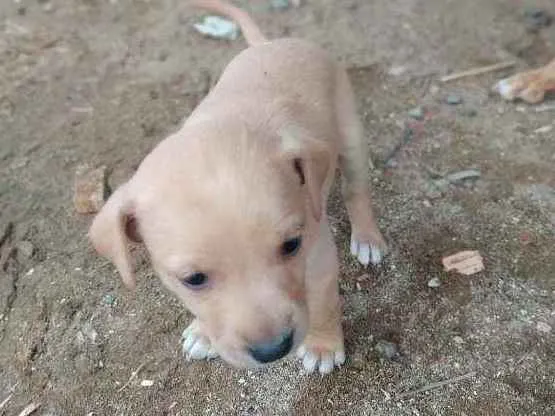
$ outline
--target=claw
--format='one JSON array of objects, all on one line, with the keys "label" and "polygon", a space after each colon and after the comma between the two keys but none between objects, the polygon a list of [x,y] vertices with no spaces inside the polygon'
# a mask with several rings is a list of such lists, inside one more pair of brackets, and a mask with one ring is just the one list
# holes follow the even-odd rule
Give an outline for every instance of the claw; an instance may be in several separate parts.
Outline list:
[{"label": "claw", "polygon": [[351,254],[358,259],[358,260],[362,265],[367,266],[370,264],[377,265],[382,261],[383,257],[383,252],[378,246],[367,243],[359,243],[352,235],[351,240]]},{"label": "claw", "polygon": [[322,352],[320,353],[312,351],[303,345],[297,350],[297,357],[302,360],[303,366],[306,372],[310,374],[317,371],[323,375],[331,373],[335,367],[340,367],[345,361],[345,354],[343,350]]}]

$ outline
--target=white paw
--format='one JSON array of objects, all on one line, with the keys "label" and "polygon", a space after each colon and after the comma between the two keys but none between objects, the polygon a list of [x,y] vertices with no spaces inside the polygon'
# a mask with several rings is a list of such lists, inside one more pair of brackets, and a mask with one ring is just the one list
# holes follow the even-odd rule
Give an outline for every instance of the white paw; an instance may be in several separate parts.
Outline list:
[{"label": "white paw", "polygon": [[384,254],[382,250],[378,246],[367,243],[363,243],[358,241],[351,235],[351,254],[358,259],[358,260],[362,265],[367,266],[371,263],[374,265],[378,265],[382,261]]},{"label": "white paw", "polygon": [[517,92],[510,81],[511,80],[507,78],[500,81],[495,84],[494,89],[495,91],[499,93],[500,96],[506,100],[511,101],[515,99],[516,97]]},{"label": "white paw", "polygon": [[322,375],[331,373],[336,366],[339,367],[345,362],[345,354],[343,350],[323,352],[316,352],[307,347],[303,344],[297,351],[297,357],[302,360],[303,366],[307,373],[313,373],[317,370]]},{"label": "white paw", "polygon": [[187,360],[195,360],[212,359],[218,356],[209,339],[201,333],[197,320],[196,319],[182,332],[182,351]]}]

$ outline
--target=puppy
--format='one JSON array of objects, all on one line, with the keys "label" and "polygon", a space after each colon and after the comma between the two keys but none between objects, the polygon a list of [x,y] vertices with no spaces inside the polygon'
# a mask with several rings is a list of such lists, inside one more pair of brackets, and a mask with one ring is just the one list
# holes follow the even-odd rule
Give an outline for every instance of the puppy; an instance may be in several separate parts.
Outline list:
[{"label": "puppy", "polygon": [[544,99],[546,92],[555,92],[555,59],[543,67],[536,69],[519,73],[509,78],[499,81],[493,88],[505,99],[511,101],[519,98],[528,103],[533,104],[540,103]]},{"label": "puppy", "polygon": [[128,246],[130,240],[142,242],[147,248],[153,267],[166,287],[181,299],[196,319],[183,333],[183,351],[191,360],[219,356],[235,366],[251,367],[275,361],[296,350],[307,372],[328,373],[345,361],[338,282],[338,259],[326,214],[326,202],[338,165],[343,175],[342,188],[352,227],[351,252],[363,265],[379,263],[387,247],[373,217],[367,177],[369,163],[361,123],[356,112],[352,89],[345,70],[324,51],[312,43],[295,39],[267,40],[245,12],[223,1],[208,0],[194,2],[199,6],[227,16],[238,22],[249,46],[228,65],[217,84],[176,133],[162,141],[144,160],[132,178],[113,194],[94,220],[89,235],[98,252],[113,261],[127,286],[134,287],[135,279]]}]

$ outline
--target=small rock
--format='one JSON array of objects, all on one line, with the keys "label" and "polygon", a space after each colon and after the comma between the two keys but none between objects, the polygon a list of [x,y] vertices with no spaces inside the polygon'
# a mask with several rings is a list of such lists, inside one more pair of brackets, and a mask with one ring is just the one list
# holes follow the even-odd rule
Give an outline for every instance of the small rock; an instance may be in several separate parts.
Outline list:
[{"label": "small rock", "polygon": [[31,242],[27,241],[22,241],[17,244],[16,250],[17,248],[17,252],[18,260],[22,261],[29,260],[33,255],[35,251],[35,248]]},{"label": "small rock", "polygon": [[539,332],[546,333],[546,334],[551,332],[552,331],[552,327],[548,324],[543,322],[538,322],[536,326],[536,328]]},{"label": "small rock", "polygon": [[535,32],[545,27],[549,27],[552,22],[552,18],[549,13],[542,9],[536,8],[527,8],[524,13],[526,23],[528,30]]},{"label": "small rock", "polygon": [[460,171],[451,173],[445,176],[445,179],[450,183],[459,183],[468,180],[476,180],[480,178],[481,174],[480,170],[476,169],[468,169]]},{"label": "small rock", "polygon": [[458,105],[462,103],[463,101],[461,96],[454,94],[449,94],[446,98],[446,103],[450,105]]},{"label": "small rock", "polygon": [[111,294],[107,294],[103,296],[103,303],[107,305],[112,306],[115,302],[115,296]]},{"label": "small rock", "polygon": [[385,163],[385,167],[388,168],[394,169],[395,168],[398,166],[398,162],[394,159],[390,159]]},{"label": "small rock", "polygon": [[472,108],[468,108],[468,109],[463,110],[462,114],[464,115],[462,116],[471,117],[469,118],[476,117],[478,113],[478,112],[476,109]]},{"label": "small rock", "polygon": [[390,68],[388,72],[389,75],[395,76],[399,76],[405,73],[406,71],[406,67],[402,66],[395,66],[391,68]]},{"label": "small rock", "polygon": [[412,118],[416,120],[423,120],[424,118],[424,109],[421,107],[416,107],[410,110],[409,109],[408,115]]},{"label": "small rock", "polygon": [[84,164],[77,168],[75,177],[73,201],[76,212],[80,214],[90,214],[98,212],[101,208],[104,202],[106,194],[106,167],[102,166],[96,169],[91,169],[90,165]]},{"label": "small rock", "polygon": [[427,284],[429,288],[438,288],[441,286],[441,282],[439,278],[436,277],[429,280]]},{"label": "small rock", "polygon": [[465,343],[463,342],[465,342],[463,338],[459,336],[455,336],[454,338],[453,336],[453,340],[456,344],[461,345]]},{"label": "small rock", "polygon": [[146,380],[142,380],[140,384],[141,384],[142,387],[150,387],[154,385],[154,380],[148,380],[144,379]]},{"label": "small rock", "polygon": [[270,3],[271,3],[271,7],[276,10],[283,10],[289,8],[290,4],[289,0],[271,0]]},{"label": "small rock", "polygon": [[384,340],[379,340],[376,345],[375,348],[376,351],[381,357],[391,361],[398,361],[401,357],[397,344]]},{"label": "small rock", "polygon": [[551,132],[551,131],[553,128],[553,126],[551,125],[547,125],[542,127],[541,127],[535,130],[534,131],[535,134],[545,134]]},{"label": "small rock", "polygon": [[234,40],[239,36],[239,27],[235,22],[216,16],[206,16],[201,23],[197,23],[193,25],[196,30],[203,35],[219,39]]}]

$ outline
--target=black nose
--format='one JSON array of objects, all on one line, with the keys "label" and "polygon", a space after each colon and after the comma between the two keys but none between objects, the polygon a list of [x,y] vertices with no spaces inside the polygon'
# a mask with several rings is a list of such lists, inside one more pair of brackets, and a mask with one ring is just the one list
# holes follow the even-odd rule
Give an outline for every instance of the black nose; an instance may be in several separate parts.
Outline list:
[{"label": "black nose", "polygon": [[294,331],[292,330],[285,331],[277,337],[269,341],[263,343],[253,344],[248,347],[248,351],[255,360],[261,363],[267,363],[275,361],[287,355],[291,351],[293,344],[293,339]]}]

